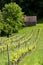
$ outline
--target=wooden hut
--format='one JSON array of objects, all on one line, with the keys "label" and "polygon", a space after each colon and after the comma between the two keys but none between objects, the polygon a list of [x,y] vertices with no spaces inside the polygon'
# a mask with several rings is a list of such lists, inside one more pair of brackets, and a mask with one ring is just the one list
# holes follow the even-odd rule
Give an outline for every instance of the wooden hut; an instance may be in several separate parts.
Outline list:
[{"label": "wooden hut", "polygon": [[37,16],[25,16],[25,25],[28,26],[32,26],[36,25],[37,21]]}]

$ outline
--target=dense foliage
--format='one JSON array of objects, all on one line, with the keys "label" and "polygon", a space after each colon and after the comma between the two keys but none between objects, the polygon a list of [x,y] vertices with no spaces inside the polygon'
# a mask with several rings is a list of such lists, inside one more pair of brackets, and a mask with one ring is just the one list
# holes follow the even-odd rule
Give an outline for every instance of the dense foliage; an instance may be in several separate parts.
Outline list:
[{"label": "dense foliage", "polygon": [[[18,28],[19,29],[23,26],[24,22],[24,13],[23,13],[21,8],[15,3],[9,3],[11,4],[6,4],[4,8],[3,8],[1,13],[0,11],[0,26],[1,24],[0,29],[1,33],[0,34],[3,35],[7,35],[11,34],[15,32],[18,32]],[[2,22],[1,23],[1,21],[2,21]]]},{"label": "dense foliage", "polygon": [[37,15],[39,17],[43,17],[43,0],[0,0],[0,9],[2,9],[2,7],[3,7],[5,3],[10,3],[11,1],[15,2],[21,6],[23,10],[23,13],[24,11],[26,15]]},{"label": "dense foliage", "polygon": [[2,32],[4,23],[3,25],[2,21],[3,23],[3,16],[1,10],[0,13],[0,35]]}]

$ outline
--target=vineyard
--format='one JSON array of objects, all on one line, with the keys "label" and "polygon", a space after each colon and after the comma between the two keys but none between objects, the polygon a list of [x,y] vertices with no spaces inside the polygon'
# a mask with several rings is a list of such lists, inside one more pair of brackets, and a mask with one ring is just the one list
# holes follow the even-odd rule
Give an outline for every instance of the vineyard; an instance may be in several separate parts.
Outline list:
[{"label": "vineyard", "polygon": [[[42,42],[41,42],[41,40],[38,39],[42,38],[43,35],[43,30],[42,27],[43,25],[40,24],[37,24],[37,26],[33,26],[33,27],[26,27],[19,31],[18,33],[16,33],[11,36],[8,39],[7,37],[0,37],[0,65],[28,65],[29,64],[29,65],[32,65],[31,63],[35,63],[35,62],[32,62],[32,61],[35,61],[33,60],[31,61],[32,58],[33,58],[33,56],[36,52],[35,52],[35,49],[38,52],[37,50],[37,47],[40,47],[41,45],[42,44],[42,46],[43,46],[43,44],[42,43],[43,42],[43,39]],[[34,64],[33,65],[39,65],[38,63]],[[43,53],[41,57],[43,57]],[[40,53],[40,50],[39,50],[39,53]],[[37,56],[36,56],[36,59],[37,59]],[[39,63],[41,63],[41,61]],[[42,60],[43,61],[43,59]],[[42,36],[41,35],[42,35]],[[40,42],[39,41],[40,41]],[[41,44],[40,44],[41,43]],[[40,45],[39,44],[40,44]],[[43,48],[43,47],[42,48]],[[42,52],[41,53],[42,53]],[[40,55],[40,54],[39,54]],[[35,59],[35,58],[34,58]],[[30,59],[30,60],[29,60]],[[40,65],[41,65],[41,64]]]}]

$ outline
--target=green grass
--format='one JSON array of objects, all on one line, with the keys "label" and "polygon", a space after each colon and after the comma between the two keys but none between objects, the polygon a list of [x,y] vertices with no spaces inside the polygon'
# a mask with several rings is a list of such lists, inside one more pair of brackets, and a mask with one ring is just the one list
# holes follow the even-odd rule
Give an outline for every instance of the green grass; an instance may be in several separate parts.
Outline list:
[{"label": "green grass", "polygon": [[40,24],[35,27],[37,28],[41,28],[41,32],[39,38],[35,51],[34,51],[30,54],[27,55],[23,60],[24,61],[19,64],[20,65],[43,65],[43,28],[42,30],[43,24]]},{"label": "green grass", "polygon": [[7,52],[3,53],[1,53],[0,56],[0,65],[7,65],[8,61],[7,60]]},{"label": "green grass", "polygon": [[[7,57],[8,55],[7,55],[7,52],[4,52],[4,53],[0,53],[0,65],[7,65],[8,62],[8,57]],[[13,38],[13,36],[15,36],[15,35],[19,35],[19,36],[21,35],[27,31],[28,31],[28,34],[30,34],[31,30],[33,29],[28,27],[22,29],[22,30],[19,31],[20,32],[12,35],[10,38],[12,37],[12,39],[11,40],[15,39]],[[1,43],[1,45],[4,45],[5,43],[4,42],[6,42],[6,44],[10,43],[8,38],[5,37],[0,38],[0,43]],[[7,39],[7,41],[5,39]],[[4,40],[5,40],[5,41]],[[8,42],[7,42],[8,41]],[[14,52],[14,51],[13,51]]]},{"label": "green grass", "polygon": [[[26,32],[27,31],[29,35],[32,29],[34,30],[41,29],[41,31],[39,37],[38,44],[37,42],[36,49],[35,50],[28,54],[24,57],[22,62],[19,63],[19,65],[43,65],[43,24],[37,24],[36,26],[28,27],[26,27],[22,29],[17,33],[12,35],[11,37],[16,36],[14,35],[19,35],[19,36]],[[7,62],[8,64],[7,53],[8,52],[3,52],[5,53],[0,53],[0,65],[8,65]],[[34,41],[34,37],[37,37],[33,35],[30,41],[31,41],[31,44],[33,39]],[[37,34],[37,32],[34,32],[34,34]],[[4,38],[3,36],[2,41]],[[26,33],[25,37],[27,35]],[[5,42],[1,43],[4,44],[4,43]],[[1,37],[0,40],[1,42]],[[7,39],[7,38],[6,37],[6,39]],[[10,43],[10,42],[9,41],[9,43]]]}]

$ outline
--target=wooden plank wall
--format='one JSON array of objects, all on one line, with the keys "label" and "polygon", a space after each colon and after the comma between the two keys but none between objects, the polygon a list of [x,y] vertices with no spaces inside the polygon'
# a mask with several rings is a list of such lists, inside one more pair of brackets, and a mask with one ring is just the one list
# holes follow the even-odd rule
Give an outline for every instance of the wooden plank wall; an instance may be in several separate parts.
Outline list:
[{"label": "wooden plank wall", "polygon": [[26,26],[31,25],[36,25],[37,21],[37,16],[25,16],[25,22]]},{"label": "wooden plank wall", "polygon": [[25,22],[37,22],[37,16],[25,16]]}]

